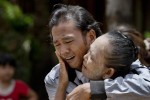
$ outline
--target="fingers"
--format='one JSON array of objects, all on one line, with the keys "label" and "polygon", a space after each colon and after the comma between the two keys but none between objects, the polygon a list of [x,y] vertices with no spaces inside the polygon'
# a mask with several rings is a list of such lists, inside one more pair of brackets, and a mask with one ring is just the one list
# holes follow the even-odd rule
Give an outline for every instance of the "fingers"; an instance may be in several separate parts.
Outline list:
[{"label": "fingers", "polygon": [[62,61],[62,57],[61,59],[60,54],[58,51],[55,51],[55,53],[59,61]]},{"label": "fingers", "polygon": [[79,94],[73,94],[75,95],[70,94],[72,95],[67,95],[67,96],[66,100],[81,100],[83,99],[79,99]]},{"label": "fingers", "polygon": [[70,95],[69,93],[66,97],[66,100],[70,100]]},{"label": "fingers", "polygon": [[55,51],[57,57],[59,61],[61,67],[60,70],[62,71],[66,71],[67,70],[66,67],[65,63],[61,57],[59,52],[57,51]]},{"label": "fingers", "polygon": [[66,100],[73,100],[71,95],[69,93],[66,98]]},{"label": "fingers", "polygon": [[72,92],[68,94],[66,98],[68,99],[66,100],[78,100],[79,94],[77,93],[79,93],[76,89],[76,87]]},{"label": "fingers", "polygon": [[56,50],[55,52],[60,64],[60,68],[59,71],[60,69],[59,79],[59,83],[63,84],[64,87],[67,87],[69,82],[67,69],[65,63],[58,52]]},{"label": "fingers", "polygon": [[55,51],[55,53],[58,59],[60,64],[64,66],[64,62],[61,57],[58,51]]}]

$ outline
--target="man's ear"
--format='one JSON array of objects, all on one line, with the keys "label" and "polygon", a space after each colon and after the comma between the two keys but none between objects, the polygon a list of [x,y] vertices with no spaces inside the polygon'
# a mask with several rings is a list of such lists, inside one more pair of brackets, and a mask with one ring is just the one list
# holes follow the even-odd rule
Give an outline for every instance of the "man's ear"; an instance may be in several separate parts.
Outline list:
[{"label": "man's ear", "polygon": [[112,68],[110,68],[106,69],[106,71],[104,73],[102,78],[104,79],[108,79],[108,78],[112,77],[115,72],[116,71]]},{"label": "man's ear", "polygon": [[86,36],[88,43],[92,44],[96,38],[96,34],[94,30],[92,29],[91,29],[87,32]]}]

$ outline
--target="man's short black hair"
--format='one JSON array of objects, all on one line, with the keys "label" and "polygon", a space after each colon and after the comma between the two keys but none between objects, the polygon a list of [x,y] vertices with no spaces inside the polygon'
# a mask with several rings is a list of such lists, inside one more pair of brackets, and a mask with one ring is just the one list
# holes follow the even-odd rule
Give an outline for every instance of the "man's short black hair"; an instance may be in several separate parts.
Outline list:
[{"label": "man's short black hair", "polygon": [[4,66],[8,64],[9,65],[13,67],[14,68],[16,68],[17,64],[16,66],[16,61],[15,60],[10,54],[0,53],[0,65],[3,65]]},{"label": "man's short black hair", "polygon": [[87,10],[82,7],[78,6],[68,5],[61,4],[58,4],[54,5],[53,11],[49,22],[49,26],[50,34],[53,27],[54,26],[58,25],[61,22],[65,22],[69,20],[73,20],[75,23],[76,27],[82,31],[83,35],[87,35],[85,34],[91,29],[93,29],[95,31],[96,35],[97,38],[98,36],[102,35],[101,28],[100,30],[99,24]]}]

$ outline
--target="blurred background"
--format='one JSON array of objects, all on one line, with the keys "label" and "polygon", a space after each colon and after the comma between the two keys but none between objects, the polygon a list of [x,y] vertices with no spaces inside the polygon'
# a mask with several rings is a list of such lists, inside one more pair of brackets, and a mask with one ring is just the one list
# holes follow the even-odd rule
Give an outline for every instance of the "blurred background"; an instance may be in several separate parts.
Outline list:
[{"label": "blurred background", "polygon": [[39,100],[48,100],[48,98],[45,89],[44,82],[44,78],[46,75],[57,62],[54,52],[54,48],[52,44],[51,46],[49,35],[48,24],[52,8],[54,4],[60,3],[76,5],[79,5],[87,9],[94,17],[97,21],[101,23],[101,28],[103,32],[107,32],[109,30],[113,29],[116,25],[123,24],[128,24],[134,26],[137,30],[141,32],[144,39],[150,37],[150,0],[0,0],[0,52],[10,53],[16,58],[18,66],[17,71],[15,77],[24,81],[34,90],[35,90],[39,97]]}]

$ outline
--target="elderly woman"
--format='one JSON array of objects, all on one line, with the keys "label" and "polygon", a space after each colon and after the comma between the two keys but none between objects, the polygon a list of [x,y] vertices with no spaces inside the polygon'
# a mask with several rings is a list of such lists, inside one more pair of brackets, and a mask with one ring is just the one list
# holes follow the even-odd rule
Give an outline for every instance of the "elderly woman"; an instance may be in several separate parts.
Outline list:
[{"label": "elderly woman", "polygon": [[[122,77],[126,77],[127,76],[125,75],[129,73],[131,64],[138,58],[138,48],[134,45],[133,41],[121,33],[117,31],[111,31],[113,32],[109,32],[99,37],[92,43],[88,52],[84,57],[82,71],[85,76],[91,80],[101,80],[118,78],[121,82],[122,78]],[[61,66],[60,71],[61,69],[61,76],[59,83],[64,82],[67,84],[67,80],[66,82],[63,77],[69,77],[65,74],[67,70],[65,63],[61,58],[57,52],[56,53],[56,54],[59,60]],[[61,88],[61,92],[59,86],[56,93],[55,100],[64,100],[66,97],[66,91],[65,93],[66,87],[67,85],[63,87],[65,88]],[[138,98],[140,98],[144,100],[146,100],[150,97],[137,97],[136,95],[132,94],[130,94],[129,99],[131,100],[135,100]]]}]

